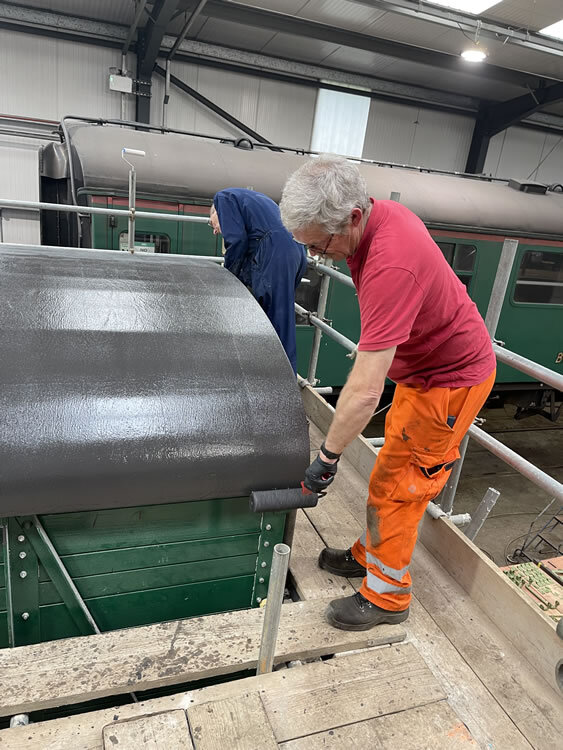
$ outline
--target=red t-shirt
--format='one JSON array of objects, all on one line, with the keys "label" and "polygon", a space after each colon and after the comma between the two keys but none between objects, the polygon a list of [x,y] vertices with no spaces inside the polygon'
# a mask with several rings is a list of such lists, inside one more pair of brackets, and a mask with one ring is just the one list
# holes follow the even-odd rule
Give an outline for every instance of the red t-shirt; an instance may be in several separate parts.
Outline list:
[{"label": "red t-shirt", "polygon": [[432,239],[422,221],[408,209],[395,201],[385,200],[372,201],[372,210],[357,250],[347,261],[358,293],[361,319],[361,335],[358,347],[359,351],[376,351],[396,346],[397,350],[388,376],[396,382],[431,387],[465,387],[482,383],[497,366],[489,335],[476,306]]}]

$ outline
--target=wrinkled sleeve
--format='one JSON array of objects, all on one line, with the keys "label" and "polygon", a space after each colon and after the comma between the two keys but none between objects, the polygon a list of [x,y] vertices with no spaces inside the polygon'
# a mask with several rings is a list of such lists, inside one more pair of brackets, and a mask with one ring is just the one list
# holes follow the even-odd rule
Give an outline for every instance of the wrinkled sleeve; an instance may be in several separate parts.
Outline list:
[{"label": "wrinkled sleeve", "polygon": [[389,267],[379,270],[365,270],[360,284],[359,299],[361,322],[361,333],[358,349],[362,351],[376,351],[400,345],[409,339],[412,328],[422,303],[422,291],[411,272],[402,268]]},{"label": "wrinkled sleeve", "polygon": [[216,194],[213,201],[217,212],[225,247],[225,267],[236,275],[248,251],[248,235],[244,215],[244,210],[236,196],[226,189]]}]

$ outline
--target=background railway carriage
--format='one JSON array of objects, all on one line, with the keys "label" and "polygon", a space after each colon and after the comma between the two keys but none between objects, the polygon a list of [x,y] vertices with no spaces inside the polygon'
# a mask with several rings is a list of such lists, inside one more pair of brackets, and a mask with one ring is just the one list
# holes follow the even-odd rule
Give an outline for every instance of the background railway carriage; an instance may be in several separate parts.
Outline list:
[{"label": "background railway carriage", "polygon": [[[400,201],[423,219],[447,259],[484,316],[505,237],[517,237],[520,242],[496,336],[509,348],[552,369],[563,369],[563,186],[549,188],[532,183],[521,183],[361,163],[360,168],[375,199],[388,199],[392,192],[400,194]],[[41,157],[41,200],[122,209],[127,207],[127,165],[119,158],[122,146],[146,150],[146,157],[137,163],[137,209],[206,216],[213,194],[224,187],[238,186],[254,188],[279,201],[285,180],[307,157],[303,154],[248,148],[249,142],[243,138],[241,147],[216,139],[171,133],[147,132],[108,125],[74,123],[65,129],[65,141],[44,146]],[[42,218],[42,244],[121,249],[126,246],[127,215],[81,217],[79,222],[73,214],[44,212]],[[145,252],[221,255],[221,241],[206,225],[141,219],[136,222],[136,246]],[[556,394],[506,365],[499,365],[496,392],[508,395],[519,404],[519,416],[539,410],[554,416]],[[325,317],[352,341],[359,339],[359,313],[353,290],[332,282]],[[343,386],[351,363],[339,345],[324,336],[317,371],[321,386]],[[298,319],[298,371],[306,375],[314,330]],[[319,275],[309,270],[310,284],[299,287],[298,300],[306,309],[316,310],[319,287]],[[345,262],[337,266],[347,274]]]}]

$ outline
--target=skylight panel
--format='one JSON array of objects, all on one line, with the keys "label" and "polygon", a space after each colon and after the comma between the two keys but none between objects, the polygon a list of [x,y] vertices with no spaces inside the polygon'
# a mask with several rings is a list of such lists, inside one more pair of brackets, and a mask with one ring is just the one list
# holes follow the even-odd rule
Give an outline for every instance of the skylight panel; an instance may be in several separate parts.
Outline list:
[{"label": "skylight panel", "polygon": [[556,39],[563,40],[563,19],[540,30],[539,33]]},{"label": "skylight panel", "polygon": [[436,5],[464,12],[469,14],[478,15],[482,13],[486,10],[500,3],[502,0],[427,0],[428,4]]}]

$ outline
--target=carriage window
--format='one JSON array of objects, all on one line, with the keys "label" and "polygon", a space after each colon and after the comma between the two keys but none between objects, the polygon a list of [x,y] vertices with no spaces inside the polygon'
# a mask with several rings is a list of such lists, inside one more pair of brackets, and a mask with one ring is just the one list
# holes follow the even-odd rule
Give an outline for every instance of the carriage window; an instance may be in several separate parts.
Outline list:
[{"label": "carriage window", "polygon": [[472,272],[474,267],[476,252],[476,247],[472,245],[462,244],[458,244],[456,247],[454,261],[454,270],[464,272]]},{"label": "carriage window", "polygon": [[460,281],[465,285],[469,294],[471,281],[474,270],[477,248],[473,245],[461,243],[437,242],[437,244],[449,265],[453,268]]},{"label": "carriage window", "polygon": [[514,301],[518,302],[542,304],[563,304],[563,254],[546,251],[527,251],[523,255],[514,291]]},{"label": "carriage window", "polygon": [[436,243],[442,252],[446,260],[451,267],[453,259],[454,254],[455,244],[453,243],[438,242]]},{"label": "carriage window", "polygon": [[[135,232],[135,241],[134,239],[135,252],[156,253],[170,253],[170,238],[166,235],[149,233]],[[123,251],[128,250],[128,239],[127,232],[122,232],[119,236],[119,249]]]}]

